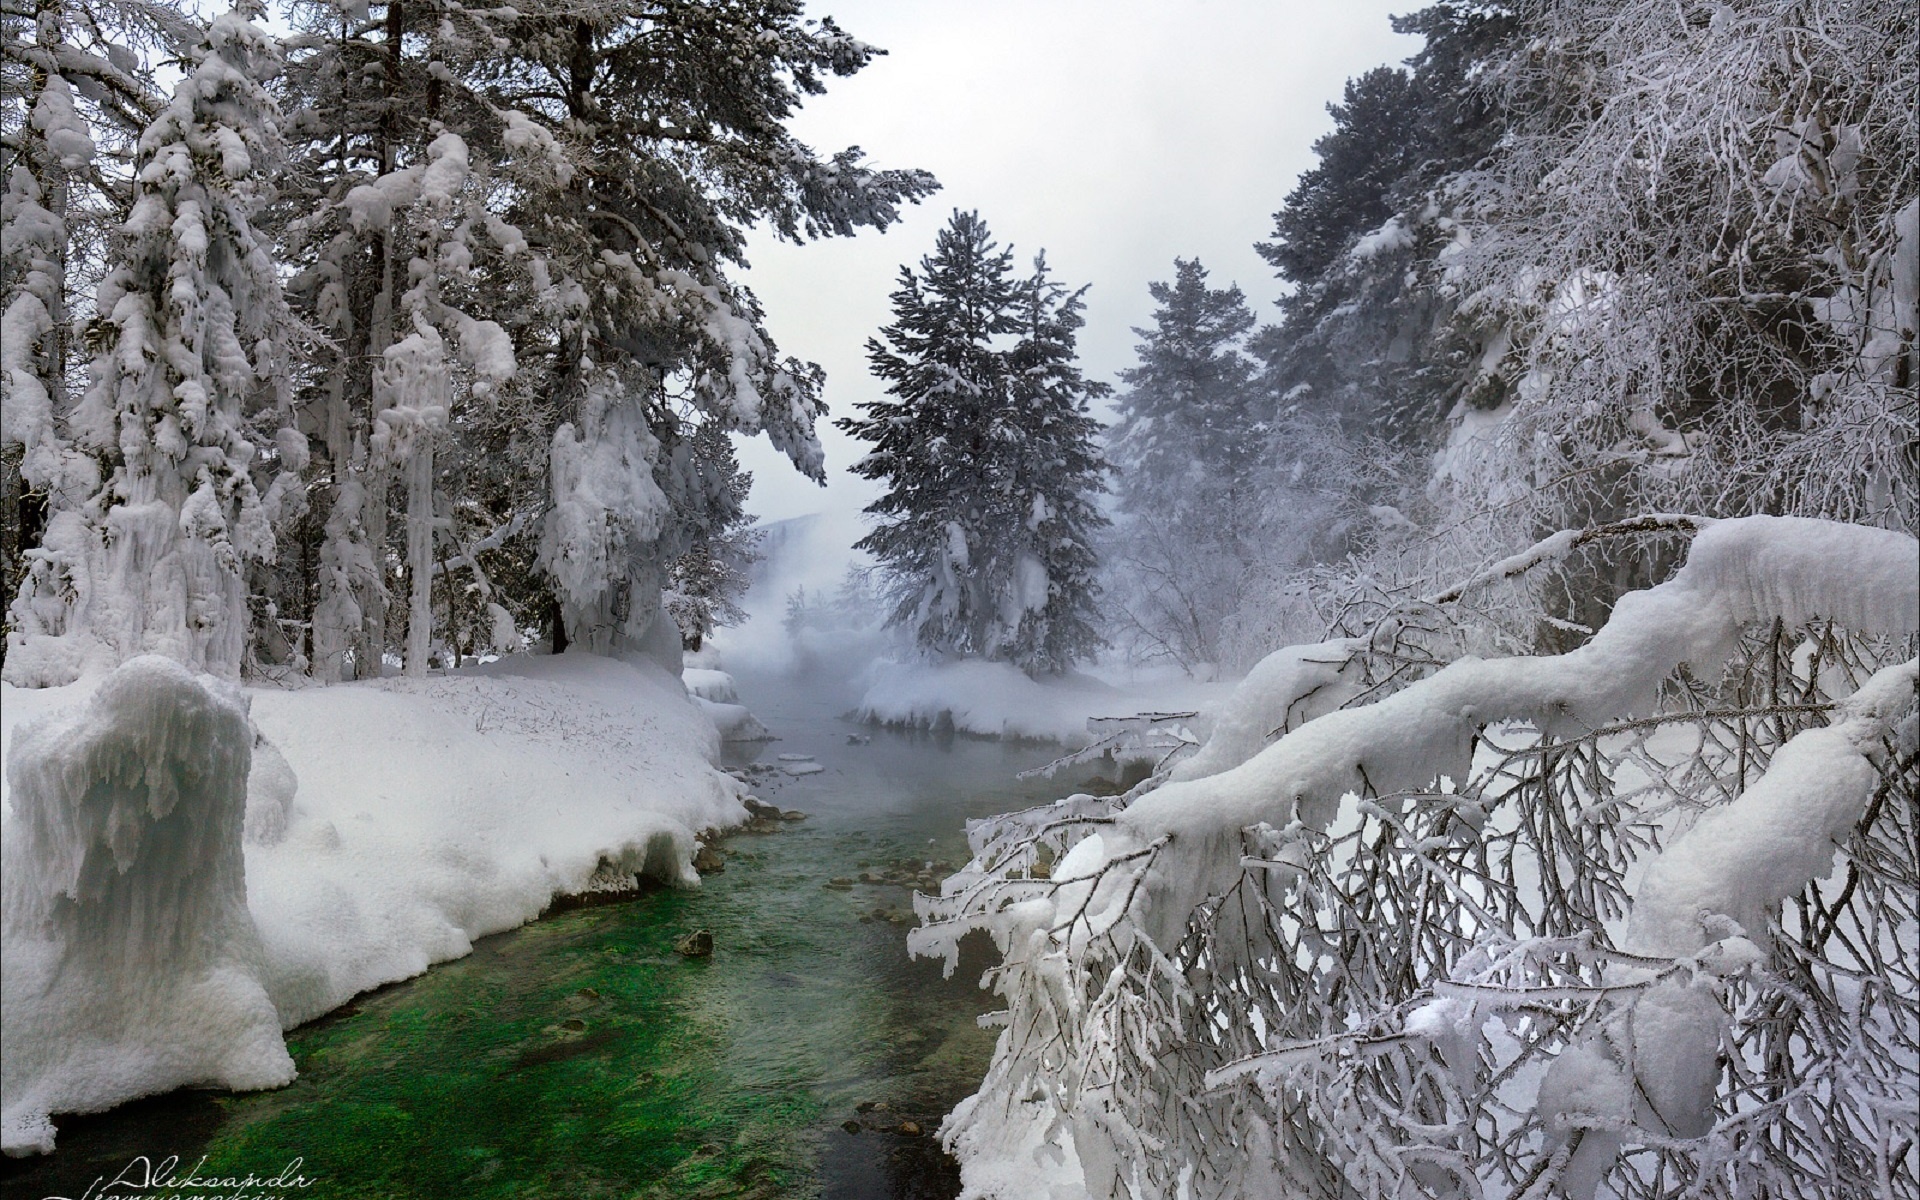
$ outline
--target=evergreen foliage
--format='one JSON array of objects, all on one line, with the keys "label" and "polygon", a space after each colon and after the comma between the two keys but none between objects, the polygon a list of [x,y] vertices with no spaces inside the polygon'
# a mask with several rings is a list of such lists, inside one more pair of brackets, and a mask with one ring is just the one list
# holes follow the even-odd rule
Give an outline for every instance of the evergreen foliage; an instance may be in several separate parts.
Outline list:
[{"label": "evergreen foliage", "polygon": [[[281,49],[236,14],[205,25],[168,4],[122,0],[7,10],[6,62],[7,124],[4,477],[10,680],[53,684],[147,646],[221,673],[307,671],[327,681],[522,647],[526,630],[602,651],[656,644],[667,591],[695,630],[726,617],[739,586],[742,483],[728,437],[764,433],[805,474],[820,476],[821,370],[778,353],[753,297],[730,277],[756,221],[795,241],[885,227],[937,185],[924,171],[871,169],[857,149],[818,155],[784,128],[803,100],[882,53],[786,0],[473,9],[441,0],[299,5]],[[138,508],[154,530],[173,529],[189,506],[220,567],[187,592],[129,564],[147,561],[129,523]],[[195,67],[170,108],[150,85],[149,62],[184,54]],[[198,236],[154,225],[140,203],[205,223],[207,252],[161,243]],[[158,605],[200,633],[146,637],[128,612]],[[73,367],[73,330],[90,322],[99,344],[90,386]],[[217,86],[204,78],[244,26],[252,51]],[[138,143],[140,181],[132,191],[114,173]],[[182,388],[207,392],[210,423]],[[201,365],[166,350],[177,334]],[[156,323],[129,322],[139,296]],[[186,53],[211,29],[215,53]],[[136,409],[157,433],[135,436]],[[140,597],[162,585],[180,602]],[[89,236],[125,224],[124,240]]]},{"label": "evergreen foliage", "polygon": [[1262,556],[1262,527],[1269,503],[1266,455],[1274,406],[1244,348],[1255,319],[1238,287],[1209,288],[1206,270],[1197,260],[1175,260],[1175,279],[1148,285],[1157,306],[1152,329],[1138,329],[1137,364],[1120,374],[1127,387],[1118,398],[1109,451],[1118,469],[1121,524],[1115,539],[1115,588],[1127,635],[1137,654],[1170,658],[1190,668],[1221,662],[1220,626],[1238,608],[1247,569]]},{"label": "evergreen foliage", "polygon": [[885,481],[889,491],[866,510],[879,520],[858,546],[876,555],[888,579],[893,624],[908,626],[920,648],[935,654],[1009,661],[1031,674],[1058,673],[1097,648],[1095,558],[1089,538],[1103,522],[1091,500],[1105,483],[1087,402],[1107,393],[1106,385],[1086,380],[1074,362],[1084,288],[1070,293],[1052,280],[1041,255],[1026,281],[1014,279],[1011,250],[998,247],[977,214],[956,211],[917,273],[904,265],[892,299],[894,320],[867,344],[874,374],[887,383],[891,398],[860,404],[866,416],[842,419],[840,426],[874,447],[852,470],[867,478]]}]

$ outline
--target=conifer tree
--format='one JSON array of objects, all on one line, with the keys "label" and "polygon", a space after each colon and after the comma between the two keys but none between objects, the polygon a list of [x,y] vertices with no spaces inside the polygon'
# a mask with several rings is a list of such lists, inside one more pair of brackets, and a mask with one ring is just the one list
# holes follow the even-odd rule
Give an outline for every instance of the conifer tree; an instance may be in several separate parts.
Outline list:
[{"label": "conifer tree", "polygon": [[102,252],[133,201],[121,167],[134,158],[136,141],[165,101],[143,58],[181,61],[200,30],[165,0],[50,0],[0,9],[0,273],[0,565],[0,596],[12,601],[29,573],[37,577],[20,618],[39,629],[65,633],[76,593],[88,586],[83,537],[76,540],[72,515],[99,491],[100,465],[74,441],[70,422],[84,387],[77,330],[89,319],[94,291],[110,263]]},{"label": "conifer tree", "polygon": [[268,243],[251,223],[260,181],[277,147],[276,108],[260,82],[278,70],[278,52],[271,40],[236,11],[214,19],[193,55],[194,68],[140,139],[131,209],[118,262],[99,287],[91,386],[71,421],[76,442],[110,467],[102,490],[77,507],[53,512],[47,542],[65,556],[63,576],[43,557],[28,576],[11,614],[27,641],[9,654],[9,676],[37,684],[64,682],[86,669],[147,652],[163,653],[197,670],[236,677],[248,644],[248,565],[273,556],[272,517],[253,478],[257,458],[298,466],[297,433],[283,439],[285,306]]},{"label": "conifer tree", "polygon": [[893,398],[860,404],[867,416],[841,420],[841,427],[875,446],[852,470],[888,484],[888,492],[867,509],[879,523],[859,544],[879,558],[888,580],[893,624],[910,626],[917,645],[933,654],[1009,661],[1032,674],[1056,673],[1095,650],[1093,554],[1087,537],[1100,521],[1090,502],[1103,472],[1086,403],[1105,389],[1084,379],[1073,360],[1082,301],[1050,280],[1042,259],[1024,284],[1012,275],[1012,251],[998,247],[976,213],[956,212],[917,274],[905,266],[892,298],[895,320],[868,344],[870,362]]},{"label": "conifer tree", "polygon": [[1015,308],[1017,343],[1009,353],[1009,410],[1006,421],[1003,545],[1000,556],[1013,564],[1013,589],[1003,600],[1007,613],[1019,613],[1008,658],[1032,673],[1058,673],[1095,653],[1104,644],[1099,632],[1096,536],[1108,523],[1093,500],[1104,489],[1107,466],[1097,443],[1102,426],[1089,414],[1089,402],[1112,393],[1110,385],[1085,379],[1075,359],[1078,330],[1082,328],[1085,286],[1070,293],[1052,278],[1043,254],[1035,257],[1033,272],[1017,292]]},{"label": "conifer tree", "polygon": [[1189,668],[1219,661],[1218,630],[1236,608],[1243,574],[1260,551],[1256,535],[1267,502],[1263,465],[1270,405],[1243,346],[1255,320],[1239,288],[1209,289],[1206,269],[1196,260],[1176,260],[1174,281],[1150,283],[1149,292],[1158,304],[1152,329],[1139,329],[1138,364],[1120,374],[1127,387],[1117,400],[1118,418],[1110,440],[1112,458],[1121,469],[1119,497],[1123,520],[1115,553],[1125,564],[1116,574],[1129,629],[1149,657],[1170,656]]}]

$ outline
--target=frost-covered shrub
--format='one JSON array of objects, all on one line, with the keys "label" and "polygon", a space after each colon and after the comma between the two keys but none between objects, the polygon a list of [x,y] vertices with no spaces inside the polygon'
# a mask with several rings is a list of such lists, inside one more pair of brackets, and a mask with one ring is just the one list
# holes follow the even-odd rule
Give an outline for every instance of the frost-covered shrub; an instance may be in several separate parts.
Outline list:
[{"label": "frost-covered shrub", "polygon": [[[1433,661],[1396,635],[1287,651],[1248,678],[1205,749],[1119,799],[1084,797],[975,825],[973,862],[920,906],[914,949],[953,961],[964,933],[986,931],[1004,960],[987,978],[1009,1007],[989,1076],[944,1127],[976,1196],[1513,1195],[1920,1196],[1911,1120],[1920,963],[1914,944],[1916,753],[1914,633],[1920,628],[1920,545],[1903,533],[1763,516],[1700,526],[1684,567],[1662,586],[1625,596],[1590,642],[1561,656]],[[1435,604],[1566,553],[1581,536],[1570,532],[1430,600]]]}]

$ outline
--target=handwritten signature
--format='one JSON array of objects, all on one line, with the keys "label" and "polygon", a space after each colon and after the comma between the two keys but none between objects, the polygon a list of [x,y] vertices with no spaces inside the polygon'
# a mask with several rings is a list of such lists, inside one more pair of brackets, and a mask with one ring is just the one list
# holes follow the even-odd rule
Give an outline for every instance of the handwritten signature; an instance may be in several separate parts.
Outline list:
[{"label": "handwritten signature", "polygon": [[303,1158],[296,1157],[275,1175],[262,1176],[249,1172],[243,1175],[200,1175],[207,1159],[203,1156],[182,1174],[179,1156],[168,1156],[156,1162],[143,1155],[134,1157],[110,1182],[105,1175],[97,1177],[80,1197],[47,1196],[43,1200],[284,1200],[290,1194],[309,1187],[318,1180],[300,1173]]}]

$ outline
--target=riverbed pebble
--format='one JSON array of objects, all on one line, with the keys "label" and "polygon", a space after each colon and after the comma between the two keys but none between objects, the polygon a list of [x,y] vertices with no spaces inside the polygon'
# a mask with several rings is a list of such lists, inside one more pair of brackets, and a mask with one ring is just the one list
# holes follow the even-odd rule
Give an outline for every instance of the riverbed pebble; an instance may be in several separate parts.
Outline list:
[{"label": "riverbed pebble", "polygon": [[714,939],[710,931],[703,929],[692,932],[674,942],[674,950],[684,956],[691,958],[709,957],[714,951]]}]

